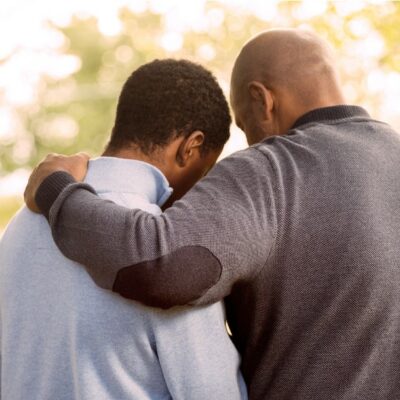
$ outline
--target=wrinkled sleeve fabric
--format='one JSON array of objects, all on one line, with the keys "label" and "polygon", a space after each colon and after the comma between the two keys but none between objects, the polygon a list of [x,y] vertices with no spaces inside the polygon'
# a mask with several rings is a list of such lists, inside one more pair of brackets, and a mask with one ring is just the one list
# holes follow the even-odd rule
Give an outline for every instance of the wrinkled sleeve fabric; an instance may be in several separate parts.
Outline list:
[{"label": "wrinkled sleeve fabric", "polygon": [[236,400],[247,400],[247,391],[239,368],[240,362],[239,355],[228,335],[225,328],[225,317],[223,305],[220,301],[212,305],[200,307],[176,307],[166,312],[161,310],[151,315],[157,354],[169,392],[174,400],[219,400],[223,399]]},{"label": "wrinkled sleeve fabric", "polygon": [[84,265],[98,286],[115,291],[123,296],[151,306],[166,308],[176,305],[193,304],[208,304],[219,300],[228,295],[236,282],[250,280],[264,266],[273,247],[276,234],[276,207],[274,197],[274,172],[266,156],[255,148],[249,148],[224,159],[214,167],[212,171],[181,199],[160,216],[155,216],[140,210],[132,210],[99,198],[89,186],[75,182],[68,174],[58,173],[49,176],[40,186],[36,197],[41,211],[48,216],[55,242],[65,256]]}]

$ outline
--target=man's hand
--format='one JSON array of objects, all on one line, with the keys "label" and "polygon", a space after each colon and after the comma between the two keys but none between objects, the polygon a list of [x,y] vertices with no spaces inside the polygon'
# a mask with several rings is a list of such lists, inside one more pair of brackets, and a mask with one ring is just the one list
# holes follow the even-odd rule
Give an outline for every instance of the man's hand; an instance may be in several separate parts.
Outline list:
[{"label": "man's hand", "polygon": [[30,210],[38,213],[40,212],[35,201],[36,193],[41,183],[50,175],[55,172],[60,171],[66,172],[73,176],[76,181],[82,181],[87,173],[87,167],[90,156],[85,153],[78,153],[71,156],[65,156],[57,154],[48,154],[45,158],[33,171],[30,177],[24,193],[24,198],[27,206]]}]

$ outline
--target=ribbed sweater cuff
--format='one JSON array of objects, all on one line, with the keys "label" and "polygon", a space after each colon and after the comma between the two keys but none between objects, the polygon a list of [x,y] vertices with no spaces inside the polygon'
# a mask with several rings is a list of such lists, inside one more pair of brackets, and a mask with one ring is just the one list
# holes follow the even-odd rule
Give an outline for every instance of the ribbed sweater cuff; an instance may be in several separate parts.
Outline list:
[{"label": "ribbed sweater cuff", "polygon": [[49,220],[49,216],[50,210],[59,195],[67,186],[71,184],[76,183],[75,179],[69,174],[63,171],[57,171],[48,176],[40,185],[36,193],[35,198],[36,203],[42,214]]}]

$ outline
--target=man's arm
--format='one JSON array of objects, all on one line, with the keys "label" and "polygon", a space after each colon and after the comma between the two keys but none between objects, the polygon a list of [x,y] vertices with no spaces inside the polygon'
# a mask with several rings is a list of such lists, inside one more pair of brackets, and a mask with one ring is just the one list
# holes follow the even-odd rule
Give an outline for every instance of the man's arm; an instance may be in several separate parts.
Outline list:
[{"label": "man's arm", "polygon": [[87,186],[76,183],[69,175],[58,173],[51,175],[40,185],[36,197],[40,210],[48,216],[56,244],[67,257],[84,265],[97,284],[106,289],[111,289],[125,297],[151,305],[165,308],[189,303],[202,304],[218,300],[229,294],[233,284],[239,280],[250,280],[265,264],[273,244],[276,230],[276,209],[272,184],[274,179],[271,167],[265,156],[256,149],[250,148],[223,160],[181,200],[177,202],[161,216],[155,216],[139,210],[131,210],[98,198]]},{"label": "man's arm", "polygon": [[221,302],[208,306],[203,307],[177,308],[166,312],[155,310],[151,316],[157,354],[168,389],[173,399],[178,400],[228,399],[235,400],[247,399],[247,391],[239,368],[240,358],[226,331],[223,304]]}]

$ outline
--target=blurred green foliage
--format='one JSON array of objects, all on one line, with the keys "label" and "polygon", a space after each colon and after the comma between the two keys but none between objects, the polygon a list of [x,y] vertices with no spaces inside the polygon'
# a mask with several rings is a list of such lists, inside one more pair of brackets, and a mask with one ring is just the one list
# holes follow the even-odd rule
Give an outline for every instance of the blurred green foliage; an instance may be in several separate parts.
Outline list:
[{"label": "blurred green foliage", "polygon": [[10,216],[14,215],[17,211],[22,205],[24,200],[20,197],[1,197],[0,202],[1,200],[0,215],[0,234],[1,236],[1,231],[7,224],[10,218]]},{"label": "blurred green foliage", "polygon": [[[49,152],[71,153],[84,150],[99,155],[111,131],[117,98],[122,85],[131,72],[140,65],[153,59],[171,56],[160,44],[160,38],[165,31],[163,16],[147,11],[136,15],[127,9],[122,9],[119,16],[123,25],[122,33],[115,37],[107,37],[101,34],[95,18],[80,19],[76,16],[67,28],[57,28],[65,35],[67,44],[64,53],[76,55],[81,61],[81,68],[66,79],[56,80],[44,77],[35,106],[19,110],[22,122],[34,141],[30,155],[22,164],[15,157],[14,147],[18,145],[18,139],[2,146],[0,152],[0,172],[7,172],[21,166],[32,167]],[[378,32],[385,42],[385,51],[378,61],[380,67],[400,71],[400,2],[389,2],[384,6],[370,6],[344,16],[338,11],[337,2],[330,2],[325,14],[305,18],[298,15],[299,2],[280,2],[277,20],[267,22],[256,15],[215,2],[207,2],[206,7],[209,11],[222,13],[224,20],[206,31],[189,30],[185,32],[182,49],[172,54],[174,57],[191,59],[206,64],[227,86],[232,64],[242,45],[253,35],[268,28],[279,26],[306,26],[312,28],[330,41],[339,51],[352,40],[358,40],[349,28],[352,20],[368,21],[371,32]],[[344,80],[354,86],[354,100],[361,100],[366,97],[362,71],[356,70],[351,73],[344,73]],[[199,49],[206,45],[216,54],[207,60],[202,59]]]},{"label": "blurred green foliage", "polygon": [[[328,8],[323,14],[305,17],[298,12],[302,2],[281,2],[278,6],[278,15],[271,21],[265,21],[258,15],[214,1],[208,1],[205,11],[222,15],[221,22],[210,26],[208,30],[188,29],[183,36],[182,50],[168,53],[161,45],[161,38],[166,30],[164,16],[148,10],[137,15],[127,9],[121,9],[120,18],[123,28],[119,35],[111,37],[103,35],[98,28],[97,20],[92,17],[74,17],[68,27],[56,27],[66,38],[64,53],[77,56],[81,61],[81,66],[76,72],[64,79],[57,80],[44,76],[35,105],[17,110],[21,121],[32,142],[29,156],[20,160],[15,155],[21,136],[0,145],[0,173],[7,173],[19,167],[32,167],[49,152],[72,153],[78,151],[87,151],[93,155],[98,155],[106,143],[112,128],[117,98],[122,85],[131,72],[140,65],[153,59],[166,57],[187,58],[204,64],[216,74],[227,92],[233,62],[243,44],[252,36],[266,29],[276,27],[307,27],[313,29],[331,42],[338,52],[338,57],[349,57],[352,51],[351,44],[361,40],[368,41],[369,35],[377,34],[384,42],[384,52],[375,60],[375,64],[364,64],[361,59],[350,69],[350,59],[341,59],[343,82],[352,89],[352,101],[379,106],[379,96],[372,98],[367,93],[365,82],[369,67],[374,67],[389,71],[400,71],[400,2],[394,2],[368,6],[343,15],[339,6],[341,2],[329,2]],[[1,199],[0,227],[19,206],[19,202]],[[357,34],[351,29],[353,21],[367,23],[368,32]]]}]

